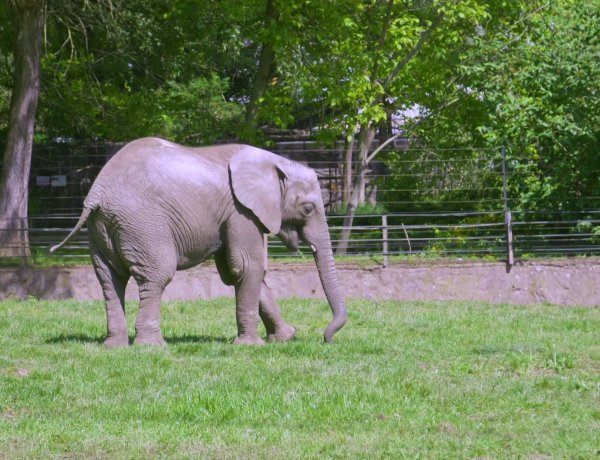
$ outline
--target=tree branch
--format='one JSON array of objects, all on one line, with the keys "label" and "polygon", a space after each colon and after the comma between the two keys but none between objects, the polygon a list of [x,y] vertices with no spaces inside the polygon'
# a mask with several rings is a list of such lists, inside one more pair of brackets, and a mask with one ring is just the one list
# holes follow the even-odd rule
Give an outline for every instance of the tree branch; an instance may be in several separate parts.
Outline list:
[{"label": "tree branch", "polygon": [[381,34],[378,41],[379,53],[376,54],[376,58],[373,66],[372,75],[372,81],[376,81],[379,68],[380,54],[384,50],[387,39],[387,36],[391,22],[394,0],[389,0],[387,6],[385,22],[383,26]]},{"label": "tree branch", "polygon": [[403,131],[401,131],[396,134],[392,136],[389,138],[379,146],[367,157],[366,162],[368,163],[372,161],[379,152],[380,152],[387,146],[392,142],[399,138],[400,137],[406,133]]},{"label": "tree branch", "polygon": [[[411,127],[411,131],[417,127],[425,121],[429,120],[433,116],[437,114],[458,102],[464,98],[457,97],[441,105],[436,109],[428,116],[420,119]],[[373,160],[376,156],[379,153],[392,142],[402,136],[406,134],[406,131],[401,131],[394,135],[389,138],[379,146],[367,157],[366,162],[367,164]]]},{"label": "tree branch", "polygon": [[382,84],[383,89],[386,90],[399,73],[423,47],[426,42],[430,37],[435,29],[440,25],[444,17],[444,13],[440,13],[433,21],[427,30],[421,33],[421,35],[417,43],[413,47],[405,56],[394,68]]}]

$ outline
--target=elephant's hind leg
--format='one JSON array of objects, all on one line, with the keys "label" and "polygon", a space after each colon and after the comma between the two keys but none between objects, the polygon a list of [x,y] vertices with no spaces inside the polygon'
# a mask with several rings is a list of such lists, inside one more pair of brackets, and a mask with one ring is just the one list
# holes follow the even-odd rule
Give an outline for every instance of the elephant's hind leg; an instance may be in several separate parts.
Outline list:
[{"label": "elephant's hind leg", "polygon": [[160,325],[160,304],[164,286],[159,285],[149,282],[138,282],[139,286],[140,307],[136,321],[136,336],[134,344],[141,345],[152,345],[165,346],[166,344],[161,332]]},{"label": "elephant's hind leg", "polygon": [[161,297],[166,287],[170,282],[175,274],[176,270],[176,264],[175,260],[169,261],[169,255],[164,253],[161,257],[156,256],[147,266],[141,267],[132,267],[132,273],[138,284],[139,288],[140,307],[136,320],[136,336],[134,344],[166,346],[166,343],[162,335],[160,326],[161,322]]},{"label": "elephant's hind leg", "polygon": [[125,313],[125,291],[130,275],[124,271],[120,273],[111,266],[100,252],[92,248],[92,259],[96,274],[101,286],[106,305],[107,321],[107,337],[103,344],[109,348],[129,345],[127,323]]},{"label": "elephant's hind leg", "polygon": [[284,321],[281,315],[279,306],[274,296],[269,288],[263,280],[260,296],[259,311],[260,317],[265,326],[268,340],[276,342],[284,342],[292,340],[295,337],[296,329]]}]

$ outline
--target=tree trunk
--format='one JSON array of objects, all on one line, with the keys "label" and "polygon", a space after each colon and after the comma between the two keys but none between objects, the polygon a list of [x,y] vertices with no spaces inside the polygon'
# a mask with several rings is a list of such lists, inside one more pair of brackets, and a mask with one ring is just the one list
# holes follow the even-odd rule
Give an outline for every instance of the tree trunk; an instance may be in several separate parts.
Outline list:
[{"label": "tree trunk", "polygon": [[[271,79],[275,62],[275,54],[272,42],[268,40],[263,40],[259,57],[258,66],[255,76],[251,97],[246,108],[244,123],[241,134],[242,140],[250,142],[254,141],[256,137],[258,111],[260,100],[264,95]],[[265,15],[265,29],[269,30],[273,30],[273,24],[277,21],[278,13],[273,0],[267,0]]]},{"label": "tree trunk", "polygon": [[355,172],[352,190],[347,205],[346,212],[340,237],[336,250],[336,255],[343,255],[347,253],[348,245],[356,209],[364,202],[366,182],[366,173],[368,168],[367,159],[375,134],[375,127],[370,123],[365,125],[361,125],[359,137],[359,144],[358,159],[355,166]]},{"label": "tree trunk", "polygon": [[354,131],[353,129],[351,136],[348,136],[345,141],[344,151],[343,170],[342,197],[342,204],[347,205],[350,199],[351,192],[352,176],[352,169],[354,149],[355,140],[354,137]]},{"label": "tree trunk", "polygon": [[28,236],[27,216],[28,210],[28,191],[35,119],[40,88],[40,64],[43,30],[45,19],[46,0],[12,0],[10,3],[13,8],[16,34],[14,48],[14,76],[11,100],[7,139],[4,152],[2,173],[0,177],[0,257],[21,256],[26,257],[30,255]]}]

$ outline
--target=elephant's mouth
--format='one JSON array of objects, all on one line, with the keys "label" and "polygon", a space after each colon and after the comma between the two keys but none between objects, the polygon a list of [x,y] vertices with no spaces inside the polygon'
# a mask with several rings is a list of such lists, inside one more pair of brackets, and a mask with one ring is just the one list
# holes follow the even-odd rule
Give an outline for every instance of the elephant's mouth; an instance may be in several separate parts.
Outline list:
[{"label": "elephant's mouth", "polygon": [[293,227],[282,226],[280,232],[278,236],[281,240],[291,252],[297,252],[299,249],[299,234],[297,229]]}]

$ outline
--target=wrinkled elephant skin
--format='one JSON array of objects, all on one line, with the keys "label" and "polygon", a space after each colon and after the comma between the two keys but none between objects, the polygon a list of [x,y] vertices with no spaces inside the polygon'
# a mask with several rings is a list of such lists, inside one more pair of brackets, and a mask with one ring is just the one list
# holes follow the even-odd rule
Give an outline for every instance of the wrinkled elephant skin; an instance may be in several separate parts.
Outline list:
[{"label": "wrinkled elephant skin", "polygon": [[264,281],[267,264],[266,234],[276,234],[289,248],[296,248],[300,240],[311,245],[325,293],[333,313],[333,319],[325,331],[325,340],[329,342],[346,321],[347,316],[343,298],[339,288],[321,194],[316,174],[313,170],[269,152],[245,145],[225,145],[197,148],[188,148],[156,138],[145,138],[128,143],[101,170],[84,202],[84,208],[76,226],[65,240],[52,248],[51,253],[67,242],[85,223],[88,227],[93,264],[105,298],[107,315],[106,347],[125,346],[129,343],[124,306],[125,289],[130,276],[135,279],[139,287],[140,306],[136,321],[136,344],[165,345],[160,326],[160,302],[163,291],[178,270],[187,269],[213,256],[222,281],[235,287],[238,334],[236,344],[263,344],[256,329],[260,318],[264,323],[269,341],[288,341],[294,337],[296,329],[282,319],[278,304]]}]

